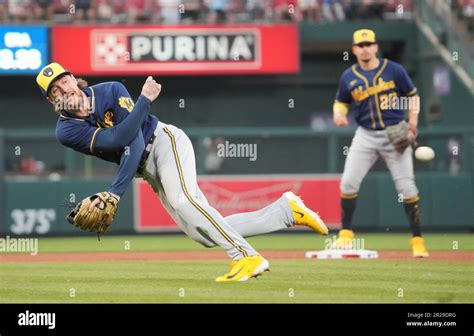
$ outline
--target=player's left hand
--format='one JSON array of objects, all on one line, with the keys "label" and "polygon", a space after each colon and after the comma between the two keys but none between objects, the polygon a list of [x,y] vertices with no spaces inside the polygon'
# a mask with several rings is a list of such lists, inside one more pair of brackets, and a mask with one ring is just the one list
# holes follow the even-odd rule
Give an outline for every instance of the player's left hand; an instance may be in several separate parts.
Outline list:
[{"label": "player's left hand", "polygon": [[67,220],[73,225],[83,230],[85,230],[100,233],[98,234],[105,233],[112,224],[117,210],[119,200],[118,196],[108,192],[101,192],[94,195],[87,197],[76,205],[67,216]]},{"label": "player's left hand", "polygon": [[415,126],[409,125],[405,122],[400,123],[392,126],[388,126],[386,129],[389,138],[397,152],[401,154],[405,151],[407,147],[415,143],[417,135],[417,130]]},{"label": "player's left hand", "polygon": [[408,140],[409,144],[411,144],[415,143],[417,135],[416,136],[416,132],[414,132],[414,131],[410,129],[407,134],[407,142]]},{"label": "player's left hand", "polygon": [[405,138],[395,142],[393,144],[396,150],[401,154],[406,150],[406,148],[415,143],[416,139],[416,133],[411,130],[409,130]]},{"label": "player's left hand", "polygon": [[[105,204],[100,197],[96,197],[90,204],[89,207],[89,211],[92,211],[94,207],[97,207],[104,210]],[[120,200],[120,196],[117,195],[113,193],[109,192],[110,195],[114,197],[118,200]]]}]

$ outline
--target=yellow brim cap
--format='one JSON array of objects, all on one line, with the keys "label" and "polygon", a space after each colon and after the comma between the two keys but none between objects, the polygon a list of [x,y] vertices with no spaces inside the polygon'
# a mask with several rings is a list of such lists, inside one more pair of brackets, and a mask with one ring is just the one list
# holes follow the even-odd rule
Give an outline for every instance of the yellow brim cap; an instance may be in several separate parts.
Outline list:
[{"label": "yellow brim cap", "polygon": [[362,29],[355,31],[353,35],[353,45],[355,45],[366,42],[367,43],[376,43],[376,37],[374,31],[373,31],[369,29]]},{"label": "yellow brim cap", "polygon": [[56,63],[51,63],[42,68],[37,77],[36,81],[42,92],[46,97],[50,87],[53,82],[60,76],[66,74],[70,74],[70,72],[63,68],[60,64]]}]

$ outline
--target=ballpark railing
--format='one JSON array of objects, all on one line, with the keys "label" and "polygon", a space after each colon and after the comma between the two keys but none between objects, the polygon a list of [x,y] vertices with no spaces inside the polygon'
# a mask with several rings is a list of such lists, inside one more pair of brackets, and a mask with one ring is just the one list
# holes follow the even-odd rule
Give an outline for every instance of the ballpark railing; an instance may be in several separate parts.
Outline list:
[{"label": "ballpark railing", "polygon": [[[191,139],[195,148],[198,174],[210,173],[206,168],[206,159],[210,153],[216,154],[216,144],[224,145],[227,140],[228,144],[255,144],[259,147],[261,164],[249,164],[248,160],[232,160],[235,165],[248,167],[248,174],[291,173],[338,173],[342,171],[344,161],[355,128],[314,130],[308,127],[263,127],[223,128],[216,127],[212,128],[189,128],[183,129]],[[112,174],[115,170],[113,165],[91,157],[85,156],[65,148],[56,142],[53,129],[0,129],[0,157],[3,163],[0,167],[0,175],[9,178],[32,176],[39,178],[48,177],[52,172],[66,178],[90,177],[95,174],[104,175]],[[433,147],[437,155],[433,162],[420,166],[431,171],[449,171],[449,162],[456,158],[460,163],[459,171],[471,172],[473,168],[474,134],[474,127],[444,127],[420,127],[418,142],[420,146],[424,145]],[[40,159],[40,167],[32,168],[20,161],[25,158]],[[215,172],[221,174],[234,173],[223,170]],[[316,159],[320,163],[315,165],[309,164]],[[270,165],[277,162],[282,167],[277,167]],[[285,162],[285,157],[291,158],[292,162]],[[237,163],[243,161],[242,165]]]}]

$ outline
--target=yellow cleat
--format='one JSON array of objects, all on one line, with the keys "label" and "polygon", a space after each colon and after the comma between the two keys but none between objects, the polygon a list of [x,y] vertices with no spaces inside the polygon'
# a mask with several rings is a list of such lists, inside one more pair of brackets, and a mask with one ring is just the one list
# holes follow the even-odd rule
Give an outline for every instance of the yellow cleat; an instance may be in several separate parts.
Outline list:
[{"label": "yellow cleat", "polygon": [[335,242],[333,243],[331,248],[333,249],[348,250],[352,249],[352,246],[354,238],[354,234],[352,230],[343,229],[339,231],[339,235]]},{"label": "yellow cleat", "polygon": [[323,221],[318,214],[307,207],[299,197],[290,191],[283,194],[288,200],[293,213],[294,218],[296,225],[303,225],[309,227],[315,231],[323,235],[328,235],[328,229]]},{"label": "yellow cleat", "polygon": [[237,264],[238,260],[232,260],[229,264],[229,265],[231,269]]},{"label": "yellow cleat", "polygon": [[231,262],[231,265],[234,264],[230,272],[216,278],[216,282],[229,282],[240,281],[238,282],[246,281],[252,277],[256,277],[269,270],[269,265],[268,261],[259,255],[255,256],[247,257],[239,259],[235,262]]},{"label": "yellow cleat", "polygon": [[416,236],[416,237],[411,238],[411,244],[413,255],[413,257],[422,258],[430,257],[424,243],[424,239],[421,237]]}]

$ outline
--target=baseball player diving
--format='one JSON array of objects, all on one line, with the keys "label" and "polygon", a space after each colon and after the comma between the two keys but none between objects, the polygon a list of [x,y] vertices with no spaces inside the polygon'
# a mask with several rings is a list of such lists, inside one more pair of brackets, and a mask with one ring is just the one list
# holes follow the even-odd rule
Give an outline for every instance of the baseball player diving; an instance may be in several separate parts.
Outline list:
[{"label": "baseball player diving", "polygon": [[135,176],[141,177],[150,184],[175,222],[189,237],[207,247],[221,246],[232,260],[230,272],[216,278],[217,282],[244,281],[260,275],[269,269],[269,263],[243,237],[258,235],[297,225],[307,226],[325,236],[329,231],[318,214],[307,208],[301,199],[291,192],[286,192],[277,200],[263,209],[254,212],[235,214],[225,218],[208,203],[197,183],[195,156],[191,141],[181,129],[162,122],[150,112],[151,103],[160,96],[161,86],[151,76],[146,79],[139,97],[135,104],[125,87],[119,82],[106,82],[91,86],[85,81],[74,76],[57,63],[51,63],[40,71],[36,80],[43,94],[54,107],[57,114],[56,137],[61,144],[76,151],[118,164],[117,173],[109,190],[91,196],[78,203],[68,216],[68,221],[81,229],[104,233],[112,223],[120,199]]},{"label": "baseball player diving", "polygon": [[[351,248],[354,237],[352,219],[356,207],[359,189],[362,181],[379,156],[384,159],[392,176],[397,192],[402,196],[405,210],[412,231],[411,246],[414,257],[428,257],[421,231],[420,205],[419,194],[415,181],[411,145],[416,141],[419,110],[419,97],[415,86],[403,66],[395,62],[377,57],[378,48],[375,33],[367,28],[354,32],[352,51],[358,62],[345,70],[340,78],[333,108],[333,121],[340,128],[348,125],[347,116],[350,104],[354,106],[355,116],[358,127],[353,138],[346,160],[340,186],[341,196],[342,228],[332,248]],[[407,109],[408,121],[400,103],[402,96],[410,102]]]}]

